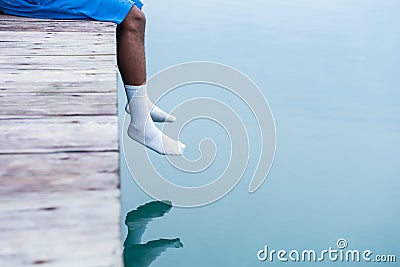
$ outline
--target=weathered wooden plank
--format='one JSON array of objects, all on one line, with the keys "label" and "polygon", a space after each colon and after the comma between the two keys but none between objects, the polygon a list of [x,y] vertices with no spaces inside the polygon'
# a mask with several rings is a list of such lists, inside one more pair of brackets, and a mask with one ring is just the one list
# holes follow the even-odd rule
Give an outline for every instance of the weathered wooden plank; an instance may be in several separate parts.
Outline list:
[{"label": "weathered wooden plank", "polygon": [[62,153],[34,154],[0,155],[0,165],[2,166],[0,170],[0,195],[6,196],[8,194],[12,195],[19,193],[40,192],[44,193],[59,192],[91,191],[102,190],[106,191],[117,188],[119,185],[118,173],[119,169],[115,162],[118,162],[119,156],[118,152],[67,153],[62,151]]},{"label": "weathered wooden plank", "polygon": [[0,143],[0,154],[27,153],[48,153],[72,151],[117,151],[118,137],[117,120],[117,116],[94,116],[84,117],[80,116],[68,117],[63,117],[48,117],[33,119],[16,119],[2,120],[0,126],[0,131],[2,134],[2,140]]},{"label": "weathered wooden plank", "polygon": [[78,55],[74,56],[57,56],[57,60],[52,59],[47,56],[24,56],[0,55],[0,69],[4,69],[3,73],[6,69],[15,70],[84,70],[94,70],[99,68],[99,66],[103,66],[106,68],[115,68],[115,55],[104,55],[82,56]]},{"label": "weathered wooden plank", "polygon": [[0,266],[70,266],[95,267],[99,266],[109,267],[120,266],[119,235],[119,225],[114,218],[119,218],[119,209],[114,208],[119,206],[119,194],[117,190],[107,191],[81,191],[65,193],[61,192],[41,193],[20,193],[5,195],[0,195],[0,219],[1,223],[0,234]]},{"label": "weathered wooden plank", "polygon": [[53,46],[49,46],[47,49],[41,48],[31,44],[27,43],[23,43],[10,47],[6,48],[5,44],[0,42],[0,50],[4,55],[17,56],[36,56],[40,55],[49,57],[49,60],[54,60],[53,56],[76,56],[89,55],[87,56],[96,55],[112,55],[109,48],[104,45],[104,46],[93,43],[89,43],[83,48],[81,53],[76,51],[76,49],[70,50],[62,44],[57,44]]},{"label": "weathered wooden plank", "polygon": [[[53,66],[40,63],[45,61],[42,56],[36,56],[29,59],[34,62],[36,57],[39,59],[37,63],[26,63],[34,65],[26,65],[24,66],[2,62],[0,64],[0,91],[9,93],[28,92],[115,92],[116,90],[116,79],[115,60],[105,59],[107,60],[100,60],[99,65],[92,62],[92,64],[84,64],[77,59],[75,62],[69,56],[69,60],[63,60],[68,57],[57,57],[57,62]],[[67,61],[64,66],[68,66],[63,69],[63,62]],[[114,80],[109,78],[114,76]],[[23,64],[23,60],[19,62]],[[51,60],[46,61],[51,62]]]},{"label": "weathered wooden plank", "polygon": [[49,81],[44,80],[38,81],[35,78],[34,83],[31,78],[24,81],[14,80],[0,83],[0,93],[18,94],[19,93],[23,94],[28,93],[74,93],[113,92],[115,93],[116,89],[115,81],[108,79],[106,80],[102,79],[101,82],[97,82],[97,76],[88,76],[82,77],[78,80],[71,77],[67,79],[69,77],[64,77],[61,75],[62,79],[54,82],[54,79],[49,79]]},{"label": "weathered wooden plank", "polygon": [[42,32],[94,32],[107,33],[105,32],[114,33],[116,26],[114,23],[106,22],[77,20],[52,20],[11,16],[4,15],[0,15],[1,17],[0,31],[14,31],[35,32],[35,31]]},{"label": "weathered wooden plank", "polygon": [[[94,55],[115,55],[115,43],[110,40],[114,40],[114,34],[110,33],[100,33],[64,32],[45,33],[41,32],[28,32],[4,31],[0,31],[0,50],[2,55],[16,56],[37,55],[53,56]],[[78,40],[75,42],[71,42],[71,40]],[[13,46],[9,46],[11,42]]]},{"label": "weathered wooden plank", "polygon": [[92,115],[96,116],[101,115],[115,115],[117,112],[117,95],[114,93],[49,93],[45,94],[41,93],[28,93],[24,94],[2,93],[0,96],[0,118],[25,117],[25,118],[41,116],[53,116]]},{"label": "weathered wooden plank", "polygon": [[40,265],[61,267],[74,266],[90,267],[121,266],[119,228],[118,129],[116,103],[115,28],[114,24],[85,21],[54,21],[4,16],[0,17],[0,192],[0,266],[35,266]]},{"label": "weathered wooden plank", "polygon": [[[61,43],[69,45],[78,45],[82,41],[88,41],[97,44],[105,45],[110,44],[112,45],[114,40],[115,35],[114,33],[100,32],[101,33],[95,32],[36,32],[14,31],[0,31],[2,43],[9,42],[15,42],[16,46],[19,43],[27,43],[32,42],[32,44],[36,44],[40,42],[44,44],[55,43]],[[76,37],[79,36],[80,38],[79,40],[73,39],[69,39],[67,37]],[[76,40],[78,42],[71,42],[72,40]],[[68,40],[70,41],[68,44]],[[101,41],[105,41],[104,43]]]},{"label": "weathered wooden plank", "polygon": [[109,77],[112,75],[116,76],[115,69],[96,69],[94,70],[70,70],[66,71],[60,70],[54,70],[48,71],[38,70],[20,71],[16,70],[2,71],[0,77],[3,82],[5,87],[7,87],[7,83],[11,83],[16,82],[21,83],[30,82],[34,87],[34,83],[51,82],[70,82],[74,81],[76,82],[85,81],[89,81],[93,83],[100,83],[104,81],[110,81]]}]

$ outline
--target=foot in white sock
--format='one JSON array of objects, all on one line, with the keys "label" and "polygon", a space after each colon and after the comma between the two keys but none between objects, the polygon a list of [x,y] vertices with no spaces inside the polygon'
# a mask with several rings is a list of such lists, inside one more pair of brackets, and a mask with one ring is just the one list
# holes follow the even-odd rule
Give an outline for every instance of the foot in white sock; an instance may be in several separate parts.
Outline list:
[{"label": "foot in white sock", "polygon": [[151,101],[147,96],[149,108],[151,117],[154,122],[175,122],[176,120],[176,118],[174,116],[167,113],[151,102]]},{"label": "foot in white sock", "polygon": [[[154,123],[155,122],[174,122],[177,120],[174,116],[167,113],[151,102],[151,100],[146,96],[150,112],[151,117]],[[125,88],[127,96],[128,102],[126,105],[125,110],[129,115],[130,113],[129,106],[129,102],[132,97],[134,93],[135,89],[133,89],[129,86],[128,88]]]},{"label": "foot in white sock", "polygon": [[130,90],[135,90],[130,101],[129,106],[131,117],[131,121],[128,130],[128,136],[134,140],[142,144],[160,154],[167,155],[182,155],[185,147],[185,145],[179,141],[177,141],[163,134],[155,125],[150,116],[147,93],[147,89],[146,85],[140,86],[132,86],[126,85],[125,87]]}]

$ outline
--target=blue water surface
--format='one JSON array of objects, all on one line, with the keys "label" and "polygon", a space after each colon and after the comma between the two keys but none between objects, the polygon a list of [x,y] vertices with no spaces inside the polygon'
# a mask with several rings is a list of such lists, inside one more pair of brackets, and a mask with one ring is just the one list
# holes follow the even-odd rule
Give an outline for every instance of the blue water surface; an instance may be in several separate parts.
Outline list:
[{"label": "blue water surface", "polygon": [[[147,16],[146,50],[149,76],[175,64],[191,61],[214,61],[229,65],[245,73],[260,87],[268,101],[274,115],[277,131],[277,147],[275,161],[267,180],[255,194],[249,194],[247,189],[252,176],[246,175],[234,190],[224,198],[208,206],[190,209],[174,208],[164,218],[153,221],[145,233],[144,240],[179,237],[185,248],[168,251],[150,266],[189,266],[193,267],[218,266],[238,267],[272,265],[315,266],[344,266],[358,263],[336,262],[305,263],[259,262],[256,252],[266,245],[275,250],[308,249],[321,250],[336,246],[338,238],[346,238],[349,248],[362,250],[369,249],[376,254],[395,254],[400,262],[400,163],[400,74],[400,0],[316,0],[190,1],[146,1],[144,10]],[[121,155],[122,211],[121,218],[122,240],[128,233],[123,222],[127,212],[151,200],[136,184],[128,172],[123,155]],[[188,146],[188,157],[195,157],[199,139],[214,135],[223,143],[223,132],[199,123],[182,132],[182,139]],[[189,96],[177,94],[164,98],[160,105],[167,110]],[[198,85],[197,94],[219,96],[219,92],[211,87]],[[120,84],[119,93],[119,108],[121,123],[124,114],[125,96]],[[160,155],[160,170],[175,172]],[[211,170],[217,172],[227,163],[221,158]],[[368,263],[368,266],[396,266],[395,263]],[[191,183],[182,174],[177,181],[186,185]],[[189,180],[197,185],[199,180]]]}]

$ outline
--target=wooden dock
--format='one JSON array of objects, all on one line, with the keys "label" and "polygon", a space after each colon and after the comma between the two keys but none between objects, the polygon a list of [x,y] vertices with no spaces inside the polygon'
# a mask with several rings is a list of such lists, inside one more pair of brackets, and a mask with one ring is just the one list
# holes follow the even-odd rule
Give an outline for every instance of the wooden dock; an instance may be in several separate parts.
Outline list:
[{"label": "wooden dock", "polygon": [[22,266],[101,267],[121,266],[120,229],[118,128],[117,117],[117,82],[115,58],[115,24],[89,21],[54,21],[22,18],[0,15],[0,267]]}]

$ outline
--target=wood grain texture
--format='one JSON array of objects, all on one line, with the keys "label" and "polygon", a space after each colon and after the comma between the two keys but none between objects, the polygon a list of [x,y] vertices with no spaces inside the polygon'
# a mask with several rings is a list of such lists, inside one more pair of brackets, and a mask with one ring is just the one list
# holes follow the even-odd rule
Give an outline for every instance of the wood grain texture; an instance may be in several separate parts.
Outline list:
[{"label": "wood grain texture", "polygon": [[0,260],[1,266],[53,266],[57,267],[84,266],[98,266],[111,267],[121,265],[117,256],[120,252],[116,242],[119,238],[119,228],[115,218],[119,218],[119,211],[113,203],[118,202],[119,195],[116,190],[106,190],[104,191],[89,191],[57,192],[43,192],[20,193],[12,195],[0,196],[0,221],[2,222],[0,234],[1,245],[0,250]]},{"label": "wood grain texture", "polygon": [[38,32],[89,32],[110,33],[114,33],[116,26],[114,23],[85,20],[67,20],[69,21],[62,20],[49,20],[45,19],[29,18],[13,16],[3,15],[0,14],[1,18],[0,31],[9,31]]},{"label": "wood grain texture", "polygon": [[98,69],[98,66],[103,66],[109,68],[115,65],[115,55],[107,55],[85,56],[77,55],[73,57],[69,56],[63,56],[65,57],[58,56],[56,61],[52,60],[47,56],[30,56],[16,55],[16,56],[0,54],[0,69],[25,70],[94,70]]},{"label": "wood grain texture", "polygon": [[47,117],[28,119],[11,119],[1,120],[0,129],[2,136],[0,146],[0,154],[42,153],[50,153],[74,151],[81,151],[85,152],[98,151],[118,151],[118,143],[117,116],[56,116],[52,117],[46,116]]},{"label": "wood grain texture", "polygon": [[[40,193],[86,191],[106,191],[110,189],[118,188],[118,168],[115,164],[118,160],[119,156],[118,152],[60,152],[60,153],[26,154],[0,155],[0,163],[8,168],[0,168],[0,195],[20,193],[29,193],[33,192]],[[54,174],[57,174],[57,179],[54,179]],[[86,165],[86,169],[81,167]]]},{"label": "wood grain texture", "polygon": [[119,222],[120,218],[119,193],[119,166],[116,69],[115,56],[115,24],[90,21],[66,21],[33,19],[0,15],[0,206],[0,266],[7,266],[102,267],[121,266],[121,258]]},{"label": "wood grain texture", "polygon": [[[0,93],[0,120],[14,118],[30,118],[40,116],[86,116],[91,115],[95,116],[104,115],[115,115],[117,110],[117,98],[116,94],[102,93],[39,93]],[[38,102],[36,98],[40,98],[42,102]],[[44,107],[43,103],[47,103]]]},{"label": "wood grain texture", "polygon": [[[71,56],[94,55],[115,55],[115,33],[81,32],[35,32],[13,31],[0,31],[0,50],[2,55],[15,56],[32,56],[36,55],[55,56]],[[49,60],[55,60],[50,58]]]}]

